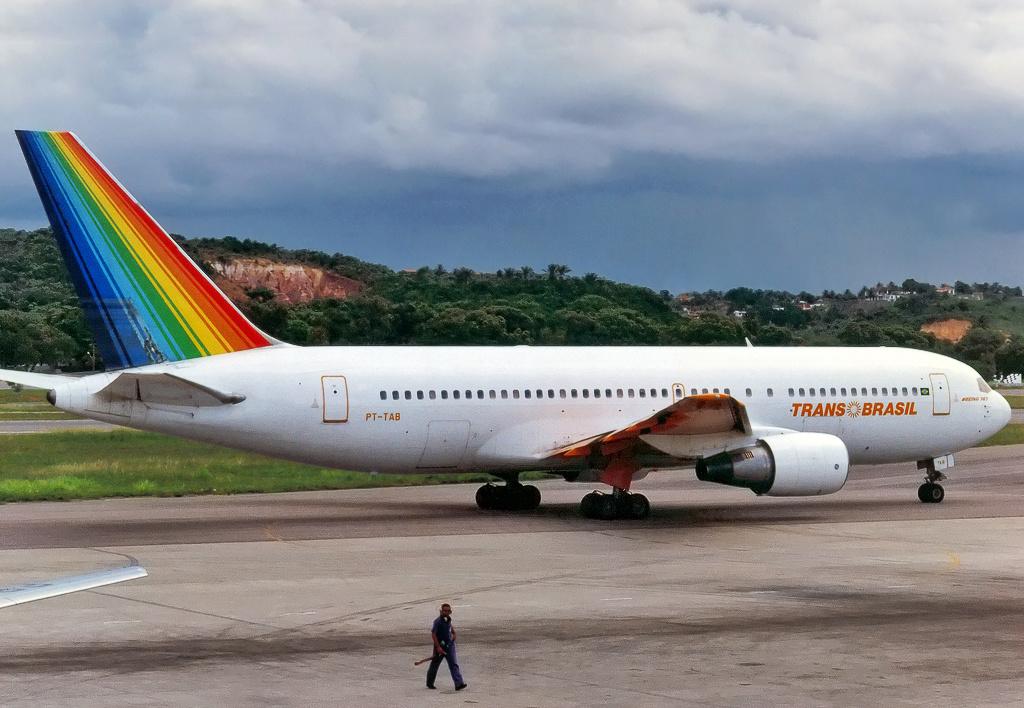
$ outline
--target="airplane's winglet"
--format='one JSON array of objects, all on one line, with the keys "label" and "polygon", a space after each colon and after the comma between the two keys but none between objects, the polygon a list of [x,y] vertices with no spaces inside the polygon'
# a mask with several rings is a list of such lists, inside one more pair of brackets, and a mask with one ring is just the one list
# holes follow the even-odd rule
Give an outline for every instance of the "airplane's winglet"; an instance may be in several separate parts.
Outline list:
[{"label": "airplane's winglet", "polygon": [[119,583],[147,576],[147,571],[138,564],[124,567],[99,571],[6,587],[0,587],[0,609],[19,604],[45,599]]}]

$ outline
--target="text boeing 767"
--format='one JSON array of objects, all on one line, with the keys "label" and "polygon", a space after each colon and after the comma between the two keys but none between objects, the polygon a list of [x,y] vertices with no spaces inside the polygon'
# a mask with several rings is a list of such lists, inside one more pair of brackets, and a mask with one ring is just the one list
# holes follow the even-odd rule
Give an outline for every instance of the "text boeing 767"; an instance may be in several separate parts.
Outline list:
[{"label": "text boeing 767", "polygon": [[953,465],[952,454],[996,434],[1010,419],[1010,407],[970,366],[933,353],[897,348],[614,347],[294,347],[271,338],[252,324],[72,133],[19,131],[18,137],[108,371],[79,378],[11,371],[0,372],[0,379],[49,389],[48,399],[59,408],[91,418],[318,465],[390,473],[484,470],[507,482],[502,486],[484,485],[476,495],[481,508],[530,509],[540,504],[539,490],[517,483],[522,470],[549,470],[574,481],[605,483],[612,493],[591,492],[583,498],[582,513],[595,518],[642,518],[651,511],[647,498],[628,490],[650,470],[695,468],[700,480],[748,488],[760,495],[791,496],[827,494],[843,488],[851,463],[916,461],[926,480],[919,490],[921,502],[941,502],[943,472]]}]

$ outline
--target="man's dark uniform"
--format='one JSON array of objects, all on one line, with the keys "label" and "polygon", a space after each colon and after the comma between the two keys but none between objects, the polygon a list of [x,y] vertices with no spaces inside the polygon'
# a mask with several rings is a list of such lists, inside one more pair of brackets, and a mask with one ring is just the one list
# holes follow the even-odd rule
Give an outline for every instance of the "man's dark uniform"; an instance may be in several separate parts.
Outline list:
[{"label": "man's dark uniform", "polygon": [[447,660],[456,689],[463,689],[466,685],[461,674],[457,659],[455,643],[452,637],[452,628],[450,616],[441,615],[434,622],[432,626],[432,633],[444,653],[438,652],[436,646],[427,672],[426,685],[430,688],[434,688],[434,683],[439,666],[443,660]]}]

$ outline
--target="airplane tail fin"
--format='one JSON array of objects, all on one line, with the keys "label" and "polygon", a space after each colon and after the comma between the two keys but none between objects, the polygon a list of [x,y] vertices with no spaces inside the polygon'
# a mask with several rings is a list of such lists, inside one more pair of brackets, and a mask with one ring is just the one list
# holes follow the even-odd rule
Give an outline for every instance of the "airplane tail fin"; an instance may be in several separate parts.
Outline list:
[{"label": "airplane tail fin", "polygon": [[278,343],[255,327],[71,132],[15,131],[107,369],[119,369],[166,361],[177,361],[261,347]]}]

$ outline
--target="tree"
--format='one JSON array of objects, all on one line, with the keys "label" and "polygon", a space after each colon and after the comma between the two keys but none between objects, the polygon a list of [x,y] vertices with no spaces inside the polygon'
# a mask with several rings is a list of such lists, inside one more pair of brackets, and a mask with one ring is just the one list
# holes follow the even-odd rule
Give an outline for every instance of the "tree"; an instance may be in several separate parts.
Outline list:
[{"label": "tree", "polygon": [[995,352],[994,361],[997,375],[1002,376],[1019,375],[1024,376],[1024,338],[1017,336],[1008,340]]}]

